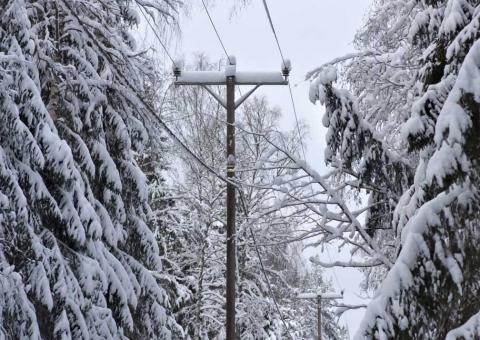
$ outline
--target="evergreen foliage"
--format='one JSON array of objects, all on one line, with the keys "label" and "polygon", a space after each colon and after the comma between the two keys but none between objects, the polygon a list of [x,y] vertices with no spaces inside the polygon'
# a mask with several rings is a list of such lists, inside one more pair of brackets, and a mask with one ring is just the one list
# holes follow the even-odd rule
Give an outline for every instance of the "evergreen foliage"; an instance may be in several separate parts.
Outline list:
[{"label": "evergreen foliage", "polygon": [[[151,225],[152,214],[149,205],[146,179],[135,159],[135,154],[142,152],[147,136],[130,84],[142,95],[146,74],[150,73],[146,60],[136,48],[130,29],[139,23],[134,1],[6,0],[0,4],[0,197],[1,271],[0,338],[31,339],[50,338],[67,339],[177,338],[183,331],[172,316],[166,292],[157,282],[153,274],[162,270],[159,250]],[[177,2],[166,0],[145,4],[165,17],[172,15]]]}]

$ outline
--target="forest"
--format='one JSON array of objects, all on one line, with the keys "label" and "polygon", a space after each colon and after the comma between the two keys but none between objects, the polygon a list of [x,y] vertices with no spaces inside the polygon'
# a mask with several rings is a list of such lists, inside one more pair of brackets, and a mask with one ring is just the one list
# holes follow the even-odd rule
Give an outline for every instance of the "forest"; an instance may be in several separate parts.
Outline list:
[{"label": "forest", "polygon": [[[0,0],[0,340],[46,339],[291,340],[480,339],[480,0],[345,0],[339,1],[231,0]],[[251,71],[233,56],[242,34],[250,46],[237,51],[260,65]],[[261,32],[254,26],[258,17],[263,26]],[[264,70],[261,58],[273,66]],[[272,54],[262,54],[264,44]],[[349,22],[353,14],[360,24]]]}]

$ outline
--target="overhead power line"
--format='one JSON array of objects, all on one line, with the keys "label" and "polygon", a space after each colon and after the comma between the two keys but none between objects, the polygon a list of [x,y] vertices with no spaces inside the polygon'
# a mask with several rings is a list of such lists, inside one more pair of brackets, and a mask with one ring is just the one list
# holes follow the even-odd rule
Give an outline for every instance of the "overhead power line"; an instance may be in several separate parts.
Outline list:
[{"label": "overhead power line", "polygon": [[[270,281],[266,272],[259,248],[253,230],[250,226],[249,229],[255,249],[260,265],[263,275],[266,281],[270,297],[272,298],[275,308],[281,320],[285,327],[286,332],[292,340],[295,340],[291,334],[288,326],[279,307],[279,305],[271,287]],[[211,24],[224,51],[230,64],[232,63],[228,53],[217,29],[214,23],[206,5],[204,1],[205,0],[201,0],[204,8],[206,12]],[[245,216],[247,220],[249,219],[244,198],[243,192],[239,188],[239,196],[242,203],[243,208]],[[278,45],[283,60],[283,55],[280,48],[279,43]],[[240,87],[238,89],[241,95]]]},{"label": "overhead power line", "polygon": [[[288,85],[292,108],[294,113],[297,130],[302,151],[304,160],[307,161],[307,158],[304,144],[302,138],[299,122],[298,115],[292,89],[290,81]],[[279,40],[270,12],[267,2],[267,0],[263,0],[263,3],[267,18],[277,45],[279,53],[281,57],[284,66],[286,66],[286,60],[283,53]],[[332,268],[333,270],[334,277],[336,281],[339,288],[343,291],[343,289],[338,278],[335,268]],[[331,257],[327,247],[327,252],[330,259]]]},{"label": "overhead power line", "polygon": [[[257,256],[258,257],[262,273],[265,278],[267,284],[267,288],[272,299],[275,307],[284,326],[287,333],[292,340],[294,340],[294,338],[290,332],[290,330],[287,324],[279,307],[279,305],[275,296],[268,276],[266,272],[263,260],[256,239],[254,232],[250,224],[248,227],[252,238]],[[249,218],[243,191],[239,190],[240,198],[247,223],[248,223]]]},{"label": "overhead power line", "polygon": [[[284,326],[287,333],[292,340],[295,340],[291,334],[288,326],[279,307],[279,305],[275,296],[272,289],[269,278],[266,272],[264,264],[253,230],[250,226],[249,229],[251,236],[260,265],[262,273],[265,278],[270,296],[273,301],[276,310]],[[208,9],[204,1],[205,0],[201,0],[206,13],[213,28],[215,32],[219,42],[228,60],[229,64],[232,64],[232,62],[219,33],[215,25]],[[243,191],[239,190],[239,196],[242,203],[243,209],[247,220],[249,219],[244,198]],[[239,87],[238,88],[241,95],[241,91]]]},{"label": "overhead power line", "polygon": [[[268,5],[266,0],[263,0],[264,7],[275,41],[284,66],[285,67],[287,66],[286,62],[287,62],[284,56],[279,40],[270,12]],[[292,107],[294,113],[296,124],[298,134],[304,159],[306,160],[306,153],[304,145],[302,140],[302,136],[299,124],[298,114],[296,109],[296,105],[294,100],[292,88],[290,82],[288,85],[289,89],[289,93],[291,101]]]},{"label": "overhead power line", "polygon": [[[122,79],[127,87],[131,90],[134,95],[144,107],[175,142],[181,147],[196,161],[208,171],[224,182],[232,184],[238,188],[237,184],[221,175],[207,164],[191,150],[188,147],[166,124],[157,114],[153,108],[145,101],[143,97],[138,94],[135,88],[117,67],[116,64],[109,55],[103,52],[102,48],[99,44],[96,39],[85,26],[82,20],[81,20],[67,1],[62,0],[63,3],[68,10],[76,19],[85,32],[89,37],[92,43],[96,45],[103,57],[109,61],[111,66],[116,73],[118,77]],[[275,307],[281,319],[284,324],[289,335],[292,340],[294,339],[290,333],[288,326],[278,305],[265,270],[259,249],[252,229],[250,229],[251,234],[255,245],[258,258],[260,262],[263,274],[267,281],[270,295],[274,302]],[[155,34],[171,61],[175,66],[175,63],[168,50],[161,40],[159,36]],[[246,206],[242,194],[240,195],[244,210],[247,216]],[[155,31],[143,12],[142,14],[154,32]],[[140,115],[144,115],[140,112],[139,110]]]},{"label": "overhead power line", "polygon": [[[138,94],[137,89],[133,86],[122,72],[118,69],[117,65],[108,54],[104,53],[102,48],[96,39],[85,26],[83,22],[74,11],[68,1],[62,0],[63,4],[76,19],[85,32],[89,37],[92,43],[96,45],[103,57],[109,61],[111,66],[119,78],[123,80],[125,86],[129,88],[137,99],[174,141],[192,157],[196,161],[203,167],[225,183],[230,183],[238,187],[236,183],[229,180],[220,174],[214,169],[211,167],[191,150],[188,147],[168,126],[157,114],[153,108],[147,103],[143,97]],[[143,115],[139,109],[138,112]]]},{"label": "overhead power line", "polygon": [[[208,17],[212,27],[218,39],[218,41],[226,56],[227,60],[230,65],[234,64],[233,63],[228,52],[218,31],[215,24],[214,23],[212,17],[204,0],[201,0],[202,2],[203,7]],[[237,88],[240,95],[241,96],[243,95],[239,85]]]},{"label": "overhead power line", "polygon": [[266,13],[268,19],[277,44],[277,46],[283,62],[285,63],[285,60],[284,55],[282,51],[276,31],[274,26],[266,0],[263,0],[263,2]]},{"label": "overhead power line", "polygon": [[228,60],[229,64],[232,64],[232,62],[223,42],[219,33],[214,23],[207,6],[206,5],[204,0],[201,0],[203,7],[215,32],[219,42]]},{"label": "overhead power line", "polygon": [[288,86],[291,102],[295,120],[300,143],[304,160],[306,161],[307,157],[306,156],[306,150],[304,145],[300,128],[298,116],[296,108],[296,105],[294,100],[293,93],[290,82],[289,82]]},{"label": "overhead power line", "polygon": [[164,51],[175,67],[176,66],[177,66],[174,60],[168,50],[168,49],[151,23],[146,14],[143,12],[142,7],[143,6],[139,6],[139,9],[142,15],[153,32]]}]

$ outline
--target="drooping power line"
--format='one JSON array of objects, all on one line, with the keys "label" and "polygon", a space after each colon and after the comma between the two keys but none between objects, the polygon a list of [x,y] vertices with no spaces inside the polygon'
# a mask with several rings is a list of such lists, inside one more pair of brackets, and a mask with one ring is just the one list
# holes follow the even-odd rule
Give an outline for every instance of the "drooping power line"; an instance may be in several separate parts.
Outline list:
[{"label": "drooping power line", "polygon": [[142,15],[153,32],[161,46],[165,52],[169,59],[170,59],[174,66],[177,66],[174,60],[168,50],[166,46],[163,42],[153,26],[145,13],[143,12],[142,7],[143,6],[139,6],[139,9]]},{"label": "drooping power line", "polygon": [[[259,248],[254,232],[250,224],[248,227],[252,238],[257,256],[258,257],[262,273],[265,278],[267,284],[267,288],[272,299],[275,307],[284,326],[287,333],[292,340],[295,338],[293,337],[280,309],[276,298],[272,289],[270,281],[266,272],[262,257]],[[240,195],[239,195],[247,223],[249,218],[243,191],[239,191]]]},{"label": "drooping power line", "polygon": [[[136,88],[131,84],[127,78],[117,67],[115,63],[108,54],[104,53],[101,47],[95,38],[85,26],[82,20],[78,16],[71,6],[67,1],[62,0],[65,6],[76,19],[85,32],[89,37],[92,43],[96,45],[103,57],[109,61],[111,66],[116,73],[118,77],[122,79],[124,83],[132,92],[132,93],[137,99],[174,141],[181,147],[196,161],[208,171],[224,182],[234,184],[238,189],[238,185],[221,175],[207,164],[191,150],[188,147],[166,124],[156,113],[154,109],[145,101],[143,97],[139,95]],[[277,311],[290,337],[294,339],[290,333],[288,327],[279,307],[268,279],[253,231],[250,229],[262,269],[263,274],[266,278],[268,285],[270,294],[274,302]],[[165,45],[161,43],[162,46],[174,65],[176,64],[168,52],[168,50]],[[245,203],[241,194],[243,206],[246,209]],[[161,40],[157,34],[156,35],[160,43]],[[154,33],[155,31],[150,23],[150,27],[153,29]],[[143,114],[139,111],[142,116]]]},{"label": "drooping power line", "polygon": [[[267,0],[263,0],[263,3],[267,18],[276,42],[278,49],[280,55],[284,66],[287,66],[285,58],[276,31],[270,12],[267,2]],[[299,139],[303,155],[304,160],[307,161],[306,153],[304,144],[302,138],[299,122],[297,111],[292,89],[290,81],[288,85],[292,108],[294,113],[296,125],[299,137]],[[332,268],[333,270],[334,277],[336,281],[339,288],[343,291],[342,285],[341,285],[336,272],[335,268]],[[330,259],[331,260],[330,254],[327,247],[327,252]]]},{"label": "drooping power line", "polygon": [[[229,180],[211,167],[191,150],[188,147],[168,126],[157,114],[154,110],[137,91],[137,90],[130,82],[122,72],[118,69],[117,65],[108,54],[103,52],[102,48],[99,44],[96,39],[85,26],[85,25],[74,11],[68,1],[62,0],[65,6],[69,11],[77,20],[79,24],[84,30],[84,31],[89,37],[93,44],[95,44],[98,48],[103,57],[109,61],[111,66],[117,75],[132,92],[132,93],[142,105],[175,142],[183,149],[197,162],[208,171],[210,172],[222,181],[226,183],[231,183],[238,187],[236,183]],[[143,115],[139,109],[138,112]]]}]

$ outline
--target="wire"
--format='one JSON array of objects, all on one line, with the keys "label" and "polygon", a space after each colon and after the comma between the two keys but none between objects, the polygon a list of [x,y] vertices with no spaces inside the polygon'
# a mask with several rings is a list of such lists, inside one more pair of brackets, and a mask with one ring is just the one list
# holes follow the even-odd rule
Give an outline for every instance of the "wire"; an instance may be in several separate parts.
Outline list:
[{"label": "wire", "polygon": [[[201,0],[202,2],[203,7],[208,17],[212,27],[224,52],[227,58],[229,64],[232,65],[232,61],[229,54],[226,49],[224,44],[218,31],[215,24],[214,23],[211,15],[206,5],[204,0]],[[241,96],[242,96],[242,92],[240,88],[240,86],[237,86],[238,91],[240,95]]]},{"label": "wire", "polygon": [[[298,115],[294,98],[292,88],[290,82],[288,84],[289,91],[292,107],[294,113],[297,130],[302,151],[305,162],[307,161],[306,153],[305,148],[302,137],[299,122]],[[266,0],[263,0],[264,7],[269,23],[277,45],[283,64],[286,65],[286,61],[275,29],[268,5]],[[343,289],[338,278],[335,268],[332,268],[334,276],[338,286],[343,293]],[[327,253],[331,261],[331,257],[327,246]],[[310,188],[313,193],[313,190],[310,186]]]},{"label": "wire", "polygon": [[282,51],[276,31],[274,26],[266,0],[263,0],[264,7],[267,15],[268,21],[269,19],[270,26],[274,35],[277,45],[279,52],[284,63],[285,65],[285,59]]},{"label": "wire", "polygon": [[297,130],[302,151],[303,157],[305,161],[307,160],[305,148],[300,128],[298,116],[292,90],[290,82],[288,84],[289,91],[292,107],[294,114]]},{"label": "wire", "polygon": [[[335,277],[336,282],[342,293],[342,296],[344,290],[338,278],[335,268],[333,266],[332,270],[333,268],[334,279]],[[326,249],[327,251],[328,256],[331,262],[332,262],[332,258],[330,254],[330,252],[327,245]]]},{"label": "wire", "polygon": [[223,42],[219,33],[215,25],[208,9],[206,5],[204,0],[201,0],[201,1],[212,26],[215,32],[219,42],[227,58],[230,65],[232,65],[232,62],[228,53]]},{"label": "wire", "polygon": [[[62,1],[66,7],[77,20],[79,24],[84,30],[84,31],[89,37],[92,43],[98,47],[99,51],[110,63],[110,65],[117,74],[117,76],[123,80],[127,86],[144,107],[167,133],[170,137],[194,159],[208,171],[224,182],[232,184],[239,190],[237,183],[230,180],[220,174],[210,166],[192,151],[188,147],[166,124],[156,113],[154,109],[139,95],[136,88],[134,87],[117,67],[117,65],[108,54],[104,52],[97,40],[88,29],[86,29],[85,25],[73,10],[68,1],[62,0]],[[138,109],[137,107],[138,112],[143,115]]]},{"label": "wire", "polygon": [[[268,5],[266,0],[263,0],[264,8],[273,34],[283,63],[286,67],[286,60],[283,53],[273,22]],[[288,84],[291,101],[293,110],[295,117],[296,125],[304,158],[306,161],[306,155],[305,148],[303,144],[302,137],[300,129],[298,116],[294,99],[292,89],[290,82]]]},{"label": "wire", "polygon": [[[272,289],[270,281],[266,273],[265,267],[260,252],[256,239],[255,235],[251,226],[249,225],[248,227],[253,241],[256,253],[260,263],[261,269],[266,281],[268,290],[271,297],[274,303],[274,305],[284,326],[287,333],[292,340],[294,340],[294,338],[290,332],[290,329],[284,318]],[[241,203],[242,203],[242,207],[247,221],[248,223],[249,218],[247,210],[244,196],[243,191],[239,190]]]},{"label": "wire", "polygon": [[[248,217],[245,203],[242,192],[235,183],[222,176],[209,166],[185,145],[181,140],[165,123],[161,118],[157,116],[155,110],[138,94],[136,89],[128,80],[121,71],[118,70],[116,65],[108,54],[104,53],[101,47],[95,38],[85,27],[85,24],[80,19],[67,1],[63,0],[63,2],[70,12],[77,20],[79,24],[84,30],[84,31],[89,37],[93,44],[94,44],[99,48],[99,52],[110,62],[111,66],[116,72],[119,78],[122,78],[126,84],[132,91],[135,96],[152,115],[171,137],[191,156],[200,164],[222,181],[233,184],[239,191],[244,211],[247,219]],[[286,328],[286,330],[292,340],[294,339],[290,332],[285,320],[274,295],[270,282],[266,273],[262,258],[256,242],[256,238],[250,226],[250,230],[255,246],[256,250],[261,266],[262,272],[266,279],[269,292],[274,302],[275,307],[282,321]]]},{"label": "wire", "polygon": [[143,12],[142,7],[143,6],[139,6],[139,9],[142,15],[143,16],[153,32],[160,44],[168,57],[172,62],[175,67],[177,67],[177,66],[174,60],[168,50],[165,44],[164,44],[156,31],[145,13]]}]

